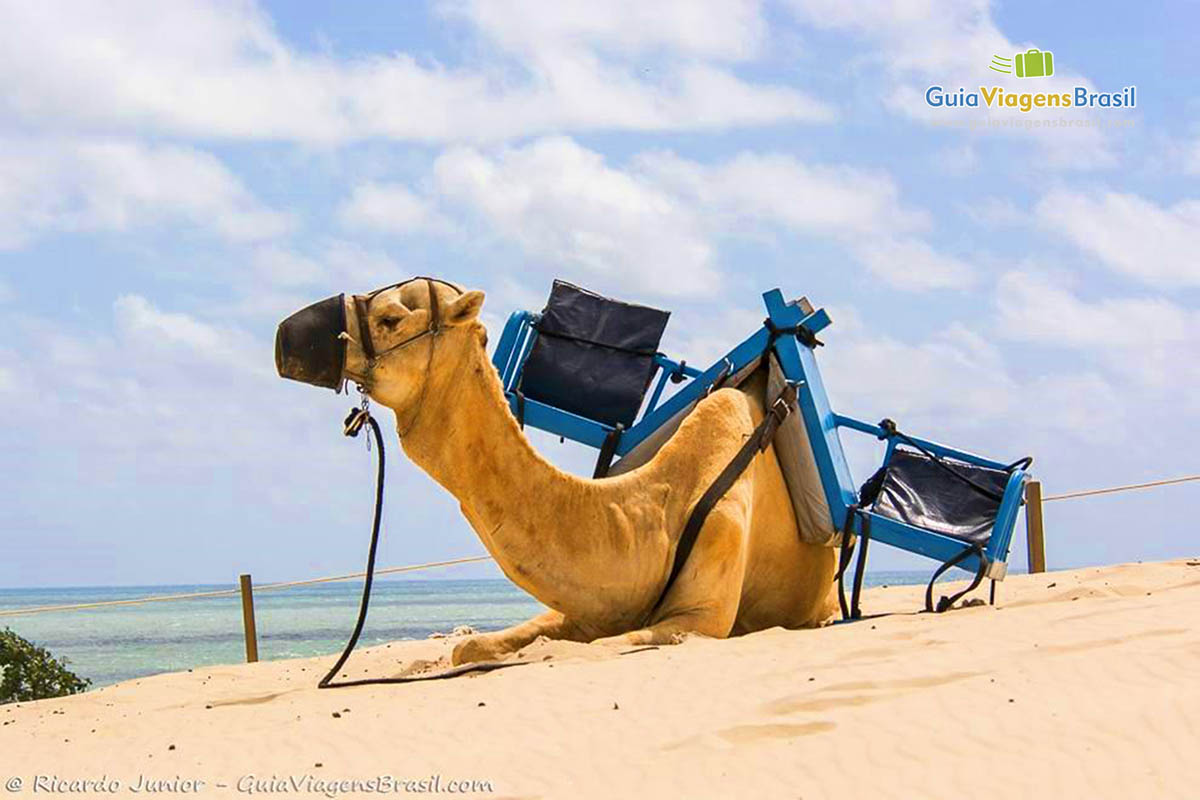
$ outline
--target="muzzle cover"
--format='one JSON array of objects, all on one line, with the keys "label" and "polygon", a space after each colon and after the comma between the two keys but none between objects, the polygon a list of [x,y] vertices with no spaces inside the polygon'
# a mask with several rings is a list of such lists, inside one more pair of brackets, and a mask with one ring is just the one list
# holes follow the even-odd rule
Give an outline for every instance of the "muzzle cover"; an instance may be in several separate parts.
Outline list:
[{"label": "muzzle cover", "polygon": [[282,377],[321,387],[339,390],[343,383],[346,354],[346,318],[344,295],[339,294],[313,304],[289,316],[278,326],[275,347],[275,357],[278,374]]}]

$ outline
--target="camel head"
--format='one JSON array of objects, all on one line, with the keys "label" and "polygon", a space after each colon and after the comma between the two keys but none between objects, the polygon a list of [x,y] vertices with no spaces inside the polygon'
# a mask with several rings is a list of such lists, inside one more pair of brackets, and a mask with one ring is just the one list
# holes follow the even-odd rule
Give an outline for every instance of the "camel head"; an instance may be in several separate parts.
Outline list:
[{"label": "camel head", "polygon": [[322,387],[339,390],[347,380],[358,384],[376,401],[396,411],[398,419],[405,419],[422,397],[426,388],[460,361],[464,348],[484,346],[487,333],[477,319],[485,297],[481,291],[467,291],[439,279],[417,278],[363,295],[336,295],[295,312],[278,326],[276,341],[276,366],[280,376]]}]

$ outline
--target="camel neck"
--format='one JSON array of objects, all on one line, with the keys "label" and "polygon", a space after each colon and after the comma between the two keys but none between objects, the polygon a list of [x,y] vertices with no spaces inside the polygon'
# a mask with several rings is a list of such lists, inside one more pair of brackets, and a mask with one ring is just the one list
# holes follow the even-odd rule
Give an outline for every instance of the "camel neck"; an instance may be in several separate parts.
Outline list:
[{"label": "camel neck", "polygon": [[473,341],[459,349],[459,342],[444,341],[440,344],[462,351],[457,364],[444,363],[428,392],[419,422],[401,443],[409,457],[459,500],[464,514],[507,576],[546,605],[565,612],[572,606],[571,598],[587,594],[587,589],[568,567],[579,553],[589,549],[566,520],[548,530],[546,508],[567,508],[582,490],[577,480],[557,469],[533,449],[510,412],[499,378],[482,347]]}]

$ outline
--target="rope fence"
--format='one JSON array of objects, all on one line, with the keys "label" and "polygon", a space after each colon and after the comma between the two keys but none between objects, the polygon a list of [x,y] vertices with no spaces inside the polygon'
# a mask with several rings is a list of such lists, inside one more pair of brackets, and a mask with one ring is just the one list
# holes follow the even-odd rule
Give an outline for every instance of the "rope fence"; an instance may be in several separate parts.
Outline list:
[{"label": "rope fence", "polygon": [[[364,578],[365,571],[338,575],[270,583],[252,586],[249,574],[240,575],[240,588],[152,596],[85,603],[0,610],[0,618],[46,613],[115,607],[206,598],[241,596],[243,608],[247,661],[258,661],[252,591],[270,591]],[[1029,571],[1033,573],[1046,571],[1042,504],[1047,502],[1111,494],[1200,481],[1200,474],[1179,477],[1098,489],[1085,490],[1042,496],[1040,481],[1029,481],[1026,485],[1026,531]],[[376,575],[407,573],[436,568],[491,561],[491,556],[482,555],[416,564],[376,569]]]},{"label": "rope fence", "polygon": [[1053,501],[1100,495],[1177,484],[1194,481],[1200,481],[1200,475],[1191,475],[1176,478],[1159,480],[1150,482],[1134,484],[1101,489],[1085,490],[1042,497],[1043,502]]},{"label": "rope fence", "polygon": [[[30,608],[0,610],[0,617],[73,610],[77,610],[204,598],[235,596],[241,592],[240,587],[231,589],[164,595],[76,604],[43,606]],[[474,556],[443,561],[429,562],[421,564],[382,568],[375,570],[377,575],[402,573],[492,560],[490,556]],[[254,590],[259,592],[348,580],[365,577],[365,571],[332,576],[255,585]]]}]

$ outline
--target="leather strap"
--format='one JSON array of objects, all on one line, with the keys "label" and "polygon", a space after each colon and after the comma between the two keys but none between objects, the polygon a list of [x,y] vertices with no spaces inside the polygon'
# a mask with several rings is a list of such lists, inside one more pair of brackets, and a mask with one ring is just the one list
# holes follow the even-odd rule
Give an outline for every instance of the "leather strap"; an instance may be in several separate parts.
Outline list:
[{"label": "leather strap", "polygon": [[728,491],[758,454],[770,446],[779,427],[795,407],[797,391],[795,385],[788,384],[779,395],[755,430],[734,457],[704,493],[694,507],[681,534],[677,544],[671,569],[665,584],[647,619],[652,619],[659,610],[672,587],[685,566],[706,520],[717,503]]},{"label": "leather strap", "polygon": [[374,298],[382,292],[401,287],[418,280],[424,280],[428,288],[430,301],[430,324],[424,331],[388,349],[384,353],[398,349],[424,336],[439,333],[441,328],[441,311],[435,288],[437,282],[449,287],[461,296],[464,292],[459,287],[440,279],[421,276],[374,290],[366,295],[353,295],[355,307],[361,348],[370,368],[375,360],[381,355],[375,348],[369,325],[369,307]]},{"label": "leather strap", "polygon": [[440,309],[433,279],[425,278],[429,294],[430,310],[430,324],[429,328],[436,334],[440,329]]},{"label": "leather strap", "polygon": [[[981,583],[987,568],[983,548],[978,544],[974,544],[965,548],[958,554],[942,564],[934,573],[927,587],[925,597],[925,612],[932,612],[941,613],[953,606],[955,602],[971,592]],[[935,606],[932,599],[934,585],[941,575],[951,568],[964,560],[972,554],[977,555],[979,560],[978,566],[972,582],[964,589],[949,597],[943,596]]]},{"label": "leather strap", "polygon": [[854,535],[854,520],[858,512],[858,504],[852,504],[847,510],[840,543],[838,569],[836,575],[837,589],[840,609],[844,620],[851,619],[851,614],[846,598],[844,581],[845,575],[853,556],[855,548]]},{"label": "leather strap", "polygon": [[608,474],[618,445],[624,430],[624,425],[618,421],[612,430],[607,434],[600,450],[593,474],[593,479],[605,478]]},{"label": "leather strap", "polygon": [[353,297],[359,331],[360,346],[369,365],[374,361],[376,355],[370,330],[368,317],[370,300],[374,295],[363,296],[357,295]]}]

